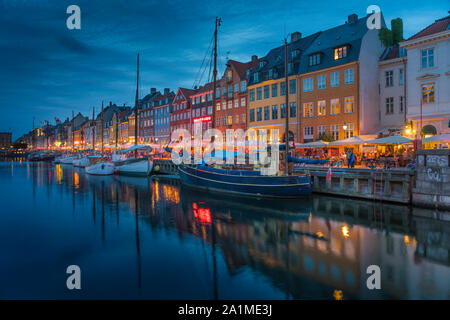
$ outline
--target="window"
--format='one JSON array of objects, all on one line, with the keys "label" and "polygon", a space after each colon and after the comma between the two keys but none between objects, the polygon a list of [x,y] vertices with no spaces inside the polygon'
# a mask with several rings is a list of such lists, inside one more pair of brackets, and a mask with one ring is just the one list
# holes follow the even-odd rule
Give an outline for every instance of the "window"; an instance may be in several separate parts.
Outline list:
[{"label": "window", "polygon": [[422,69],[434,67],[434,49],[432,48],[428,48],[430,49],[425,49],[421,51],[421,65]]},{"label": "window", "polygon": [[285,104],[281,104],[280,107],[281,119],[285,119],[286,117],[286,108]]},{"label": "window", "polygon": [[220,111],[220,102],[216,104],[216,110],[219,111]]},{"label": "window", "polygon": [[424,104],[430,103],[434,103],[434,84],[429,84],[427,85],[423,85],[422,88],[422,103],[426,103]]},{"label": "window", "polygon": [[332,115],[336,115],[340,113],[340,104],[339,99],[331,99],[330,108],[330,114]]},{"label": "window", "polygon": [[403,85],[404,81],[404,72],[402,67],[400,70],[399,68],[399,85]]},{"label": "window", "polygon": [[345,113],[353,113],[354,111],[354,97],[352,96],[350,97],[346,97],[344,98],[345,106]]},{"label": "window", "polygon": [[320,64],[321,60],[321,54],[319,53],[315,53],[317,54],[310,55],[309,58],[309,66],[312,66]]},{"label": "window", "polygon": [[257,121],[262,121],[262,108],[260,107],[258,108],[257,109]]},{"label": "window", "polygon": [[305,92],[312,91],[313,89],[313,78],[305,78],[307,79],[303,79],[303,91]]},{"label": "window", "polygon": [[264,120],[270,120],[270,108],[269,106],[265,106],[264,109]]},{"label": "window", "polygon": [[246,123],[246,114],[242,114],[241,117],[241,123]]},{"label": "window", "polygon": [[290,103],[289,116],[291,118],[295,118],[296,116],[296,103],[294,102],[292,103]]},{"label": "window", "polygon": [[233,105],[233,101],[231,100],[229,100],[227,104],[228,105],[228,109],[232,109]]},{"label": "window", "polygon": [[241,86],[241,93],[245,92],[246,90],[246,81],[244,80],[245,81],[241,81],[240,88]]},{"label": "window", "polygon": [[259,82],[259,74],[257,71],[255,74],[254,72],[254,76],[253,79],[255,83]]},{"label": "window", "polygon": [[225,96],[227,92],[227,88],[226,87],[222,87],[222,96]]},{"label": "window", "polygon": [[296,80],[294,79],[292,80],[290,80],[289,83],[289,93],[291,94],[295,94],[296,92]]},{"label": "window", "polygon": [[286,90],[285,86],[286,88],[286,84],[285,82],[281,82],[280,85],[280,96],[284,96],[286,91],[285,88]]},{"label": "window", "polygon": [[317,106],[317,115],[320,116],[325,116],[326,114],[326,101],[324,100],[320,100],[322,101],[318,101]]},{"label": "window", "polygon": [[325,125],[322,125],[318,126],[318,137],[320,138],[324,135],[326,134],[326,127]]},{"label": "window", "polygon": [[265,86],[264,87],[264,99],[266,99],[270,97],[270,87],[271,86],[267,85]]},{"label": "window", "polygon": [[294,59],[296,56],[297,58],[298,53],[298,50],[292,50],[291,54],[291,58]]},{"label": "window", "polygon": [[233,96],[233,89],[232,85],[228,85],[228,98],[232,98]]},{"label": "window", "polygon": [[345,131],[345,138],[350,138],[354,136],[354,127],[353,123],[349,123],[348,125],[347,123],[347,129]]},{"label": "window", "polygon": [[245,107],[246,105],[246,100],[244,96],[242,99],[241,97],[241,107]]},{"label": "window", "polygon": [[326,75],[319,75],[317,78],[317,88],[320,89],[325,89],[326,87]]},{"label": "window", "polygon": [[272,79],[273,77],[273,69],[269,69],[268,72],[268,79]]},{"label": "window", "polygon": [[239,115],[235,115],[235,118],[234,123],[237,124],[239,123]]},{"label": "window", "polygon": [[385,74],[385,86],[388,87],[393,86],[393,71],[386,71]]},{"label": "window", "polygon": [[399,98],[399,112],[402,113],[404,112],[404,98],[405,97],[401,96]]},{"label": "window", "polygon": [[272,108],[272,120],[274,120],[278,119],[278,105],[273,105]]},{"label": "window", "polygon": [[314,134],[314,127],[310,126],[306,126],[308,127],[304,127],[304,138],[308,139],[312,139]]},{"label": "window", "polygon": [[272,84],[272,97],[277,97],[278,93],[277,90],[278,92],[278,84],[276,83],[277,84]]},{"label": "window", "polygon": [[222,120],[222,125],[225,126],[227,125],[227,117],[223,117]]},{"label": "window", "polygon": [[232,125],[233,121],[233,119],[232,115],[228,115],[227,118],[227,123],[228,125]]},{"label": "window", "polygon": [[311,102],[307,103],[304,103],[303,106],[303,114],[304,118],[313,117],[313,103]]},{"label": "window", "polygon": [[251,89],[250,92],[250,101],[254,101],[255,99],[255,93],[254,89]]},{"label": "window", "polygon": [[239,83],[235,83],[237,84],[234,84],[234,92],[237,93],[239,92]]},{"label": "window", "polygon": [[226,101],[223,101],[222,104],[222,110],[226,110]]},{"label": "window", "polygon": [[261,100],[262,98],[262,87],[258,87],[257,90],[257,100]]},{"label": "window", "polygon": [[338,60],[346,57],[347,55],[347,46],[343,46],[334,49],[334,60]]},{"label": "window", "polygon": [[339,72],[335,72],[331,73],[331,87],[338,87],[339,85]]},{"label": "window", "polygon": [[292,63],[288,63],[288,74],[291,74],[292,70]]},{"label": "window", "polygon": [[393,112],[394,104],[393,97],[389,97],[387,98],[386,99],[386,114],[392,114]]},{"label": "window", "polygon": [[344,73],[345,83],[346,84],[352,84],[354,81],[354,69],[352,68],[350,69],[346,69]]}]

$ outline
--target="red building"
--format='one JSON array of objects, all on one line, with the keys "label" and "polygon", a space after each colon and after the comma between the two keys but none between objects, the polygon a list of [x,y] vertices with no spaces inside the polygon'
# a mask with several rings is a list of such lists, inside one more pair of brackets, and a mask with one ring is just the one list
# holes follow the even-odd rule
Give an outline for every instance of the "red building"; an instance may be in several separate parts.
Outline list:
[{"label": "red building", "polygon": [[170,111],[170,130],[171,134],[174,130],[181,129],[185,129],[191,131],[191,101],[190,96],[194,95],[196,92],[195,90],[183,88],[179,88],[172,102],[172,107]]},{"label": "red building", "polygon": [[193,134],[195,123],[202,123],[202,134],[208,129],[212,127],[212,114],[213,102],[212,104],[213,96],[213,83],[211,82],[201,87],[195,91],[195,93],[190,96],[191,104],[191,120],[192,118],[191,134]]},{"label": "red building", "polygon": [[259,59],[255,55],[250,62],[244,63],[232,60],[228,60],[222,79],[218,81],[216,92],[216,109],[215,114],[216,128],[221,130],[225,135],[226,129],[241,129],[246,130],[247,126],[247,121],[246,117],[248,101],[247,100],[247,82],[248,70],[255,67],[258,63]]}]

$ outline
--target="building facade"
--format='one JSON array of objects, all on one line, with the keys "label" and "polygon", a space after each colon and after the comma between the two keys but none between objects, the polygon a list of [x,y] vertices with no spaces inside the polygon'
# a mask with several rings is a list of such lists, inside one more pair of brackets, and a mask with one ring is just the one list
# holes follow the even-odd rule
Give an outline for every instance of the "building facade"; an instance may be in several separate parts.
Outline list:
[{"label": "building facade", "polygon": [[164,94],[157,97],[153,102],[153,109],[154,131],[154,135],[153,139],[154,143],[158,144],[167,145],[170,141],[170,111],[172,107],[172,102],[175,96],[174,92],[171,92],[169,88],[164,88]]},{"label": "building facade", "polygon": [[444,133],[450,133],[450,72],[448,68],[450,64],[450,31],[449,26],[450,20],[450,16],[438,20],[423,30],[404,41],[400,45],[407,50],[408,58],[408,62],[406,72],[407,90],[407,119],[409,127],[408,130],[415,138]]},{"label": "building facade", "polygon": [[194,129],[196,125],[200,125],[201,130],[202,134],[208,129],[212,128],[212,122],[213,104],[212,100],[213,90],[213,83],[208,83],[203,86],[197,89],[190,95],[191,107],[191,135],[194,135]]},{"label": "building facade", "polygon": [[12,144],[12,133],[10,132],[0,132],[0,148],[9,148]]},{"label": "building facade", "polygon": [[174,130],[181,129],[185,129],[191,132],[192,125],[191,124],[191,99],[190,97],[194,95],[196,91],[191,89],[179,88],[173,100],[172,104],[172,108],[170,112],[170,130],[171,134]]}]

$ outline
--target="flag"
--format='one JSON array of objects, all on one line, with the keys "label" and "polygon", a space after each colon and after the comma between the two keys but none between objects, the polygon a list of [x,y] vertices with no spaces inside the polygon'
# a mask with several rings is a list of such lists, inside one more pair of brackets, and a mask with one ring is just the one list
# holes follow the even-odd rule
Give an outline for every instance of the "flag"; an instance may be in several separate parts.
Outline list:
[{"label": "flag", "polygon": [[330,182],[331,181],[332,171],[330,166],[326,177],[326,182]]}]

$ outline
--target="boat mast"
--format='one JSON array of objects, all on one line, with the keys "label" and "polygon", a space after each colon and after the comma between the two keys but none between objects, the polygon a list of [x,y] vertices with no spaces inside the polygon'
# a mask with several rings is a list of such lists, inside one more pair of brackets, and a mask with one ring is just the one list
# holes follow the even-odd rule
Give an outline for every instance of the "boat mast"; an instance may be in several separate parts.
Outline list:
[{"label": "boat mast", "polygon": [[92,118],[94,126],[92,131],[93,139],[92,141],[94,153],[95,151],[95,105],[93,108],[93,116]]},{"label": "boat mast", "polygon": [[218,26],[220,26],[222,21],[220,17],[216,17],[215,23],[214,40],[214,54],[213,52],[214,58],[213,81],[213,97],[212,102],[213,100],[212,113],[212,117],[211,122],[212,126],[211,126],[214,130],[216,123],[215,110],[216,90],[217,84],[216,86],[217,72],[217,44]]},{"label": "boat mast", "polygon": [[285,174],[288,175],[289,173],[288,165],[289,143],[289,111],[288,104],[289,100],[288,93],[289,95],[288,88],[288,49],[287,38],[285,38],[285,44],[284,42],[285,52],[285,139],[286,143],[285,152]]},{"label": "boat mast", "polygon": [[72,111],[72,131],[71,129],[72,133],[72,152],[74,152],[74,111]]},{"label": "boat mast", "polygon": [[[139,83],[139,52],[137,55],[137,84],[136,88],[135,107],[135,146],[137,145],[137,141],[138,137],[137,138],[138,130],[138,101],[139,95],[138,97],[139,91],[138,93]],[[135,149],[135,158],[137,158],[137,149]]]},{"label": "boat mast", "polygon": [[104,133],[104,109],[103,102],[102,100],[102,104],[101,121],[101,151],[103,157],[104,151]]}]

